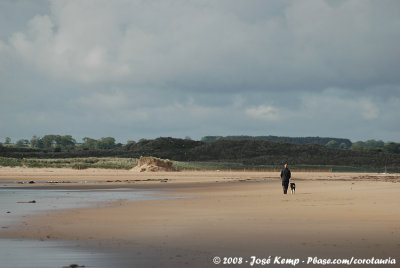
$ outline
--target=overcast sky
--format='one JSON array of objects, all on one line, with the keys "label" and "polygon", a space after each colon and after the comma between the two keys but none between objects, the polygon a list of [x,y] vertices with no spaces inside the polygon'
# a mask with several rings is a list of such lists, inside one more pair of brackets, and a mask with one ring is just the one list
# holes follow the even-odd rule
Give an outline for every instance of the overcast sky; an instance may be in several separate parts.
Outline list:
[{"label": "overcast sky", "polygon": [[372,139],[400,142],[400,1],[394,0],[315,0],[291,1],[221,0],[103,1],[99,0],[31,1],[0,0],[0,143],[8,136],[14,140],[49,134],[71,135],[79,141],[84,137],[98,138],[112,136],[121,142],[163,136],[200,138],[207,135],[263,135],[341,137],[354,141]]}]

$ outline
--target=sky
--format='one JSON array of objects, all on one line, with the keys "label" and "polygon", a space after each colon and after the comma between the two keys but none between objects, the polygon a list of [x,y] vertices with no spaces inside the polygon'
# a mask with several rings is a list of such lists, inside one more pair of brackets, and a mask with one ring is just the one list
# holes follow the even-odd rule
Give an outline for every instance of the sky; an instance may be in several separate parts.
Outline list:
[{"label": "sky", "polygon": [[347,138],[353,141],[373,139],[400,142],[400,0],[307,0],[297,1],[275,0],[164,0],[156,1],[60,0],[54,1],[34,0],[0,0],[0,143],[8,136],[14,141],[48,134],[71,135],[79,141],[84,137],[98,138],[111,136],[122,142],[144,138],[170,137],[199,139],[208,135],[242,135],[313,136]]}]

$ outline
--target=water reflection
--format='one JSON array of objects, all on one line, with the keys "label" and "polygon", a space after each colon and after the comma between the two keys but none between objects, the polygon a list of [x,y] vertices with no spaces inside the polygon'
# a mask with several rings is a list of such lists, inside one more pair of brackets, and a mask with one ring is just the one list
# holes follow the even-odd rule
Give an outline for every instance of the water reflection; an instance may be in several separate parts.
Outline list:
[{"label": "water reflection", "polygon": [[148,191],[122,188],[116,189],[70,190],[48,189],[29,189],[25,188],[17,189],[13,188],[9,189],[5,187],[0,189],[0,228],[17,220],[20,216],[53,210],[84,207],[95,206],[102,202],[131,201],[135,201],[157,199],[154,191]]},{"label": "water reflection", "polygon": [[110,252],[99,252],[99,249],[91,250],[87,246],[83,248],[79,242],[63,241],[45,241],[21,239],[1,239],[1,230],[5,230],[13,224],[21,220],[22,216],[54,210],[63,209],[84,207],[97,206],[102,202],[129,201],[135,201],[159,199],[154,191],[137,190],[128,188],[110,189],[74,190],[21,188],[16,188],[0,187],[0,268],[41,268],[68,267],[72,264],[75,264],[86,267],[129,267],[121,263],[118,257],[112,257]]},{"label": "water reflection", "polygon": [[109,261],[111,258],[110,254],[91,251],[80,247],[72,242],[64,241],[60,242],[56,241],[16,240],[18,239],[0,239],[0,267],[9,268],[42,268],[67,267],[73,264],[86,267],[111,267]]}]

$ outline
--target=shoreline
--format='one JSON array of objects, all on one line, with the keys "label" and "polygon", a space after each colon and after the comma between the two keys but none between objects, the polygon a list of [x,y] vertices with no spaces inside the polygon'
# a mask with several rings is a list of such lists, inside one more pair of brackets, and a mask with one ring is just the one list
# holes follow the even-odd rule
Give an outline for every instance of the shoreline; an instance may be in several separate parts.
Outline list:
[{"label": "shoreline", "polygon": [[[43,215],[34,215],[24,218],[25,224],[19,224],[0,232],[1,237],[44,240],[70,240],[116,253],[124,262],[119,267],[128,267],[137,264],[159,267],[216,267],[212,262],[213,256],[228,257],[240,256],[249,258],[250,256],[325,257],[395,258],[400,262],[400,215],[396,213],[400,198],[398,194],[400,188],[399,175],[375,174],[293,173],[297,188],[296,194],[283,196],[277,173],[209,172],[119,173],[105,172],[101,170],[80,172],[64,170],[55,175],[61,178],[73,177],[77,180],[88,175],[91,181],[102,178],[104,183],[65,185],[22,185],[18,187],[37,189],[77,189],[126,187],[161,192],[160,196],[181,196],[186,198],[178,199],[120,202],[106,206],[62,210]],[[21,179],[37,178],[44,181],[48,178],[46,174],[55,172],[31,170],[29,174],[15,169],[14,175]],[[144,181],[140,183],[106,183],[110,177],[124,179],[168,178],[168,182]],[[12,176],[12,172],[0,175],[0,180]]]},{"label": "shoreline", "polygon": [[[224,182],[267,181],[271,180],[280,181],[279,176],[280,172],[262,171],[237,171],[233,170],[211,171],[182,171],[150,172],[137,172],[130,170],[92,168],[80,170],[69,168],[37,168],[15,167],[0,167],[0,185],[7,186],[13,185],[24,186],[37,186],[37,184],[53,186],[78,185],[115,185],[119,184],[124,185],[140,185],[157,184],[161,182],[176,183],[180,183],[184,184],[189,183]],[[378,180],[381,181],[400,182],[400,173],[393,173],[389,174],[381,173],[336,172],[323,171],[309,172],[300,171],[302,172],[293,172],[292,180],[306,181],[323,180],[362,181]],[[35,183],[30,184],[31,181]]]}]

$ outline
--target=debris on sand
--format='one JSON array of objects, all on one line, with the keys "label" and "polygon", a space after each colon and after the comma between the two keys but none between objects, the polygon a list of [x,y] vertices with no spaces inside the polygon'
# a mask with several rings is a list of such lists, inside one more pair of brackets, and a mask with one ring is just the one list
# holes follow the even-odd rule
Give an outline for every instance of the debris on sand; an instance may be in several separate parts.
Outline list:
[{"label": "debris on sand", "polygon": [[68,265],[70,266],[65,266],[62,268],[73,268],[86,267],[84,265],[72,264]]},{"label": "debris on sand", "polygon": [[17,184],[32,184],[36,183],[36,182],[32,180],[33,181],[27,181],[29,182],[25,181],[18,181]]},{"label": "debris on sand", "polygon": [[138,163],[136,167],[132,169],[133,171],[142,172],[148,172],[167,171],[176,171],[176,170],[173,166],[173,162],[169,160],[152,157],[141,157],[138,161]]},{"label": "debris on sand", "polygon": [[35,200],[31,200],[33,201],[24,202],[22,201],[16,203],[36,203],[36,201]]}]

